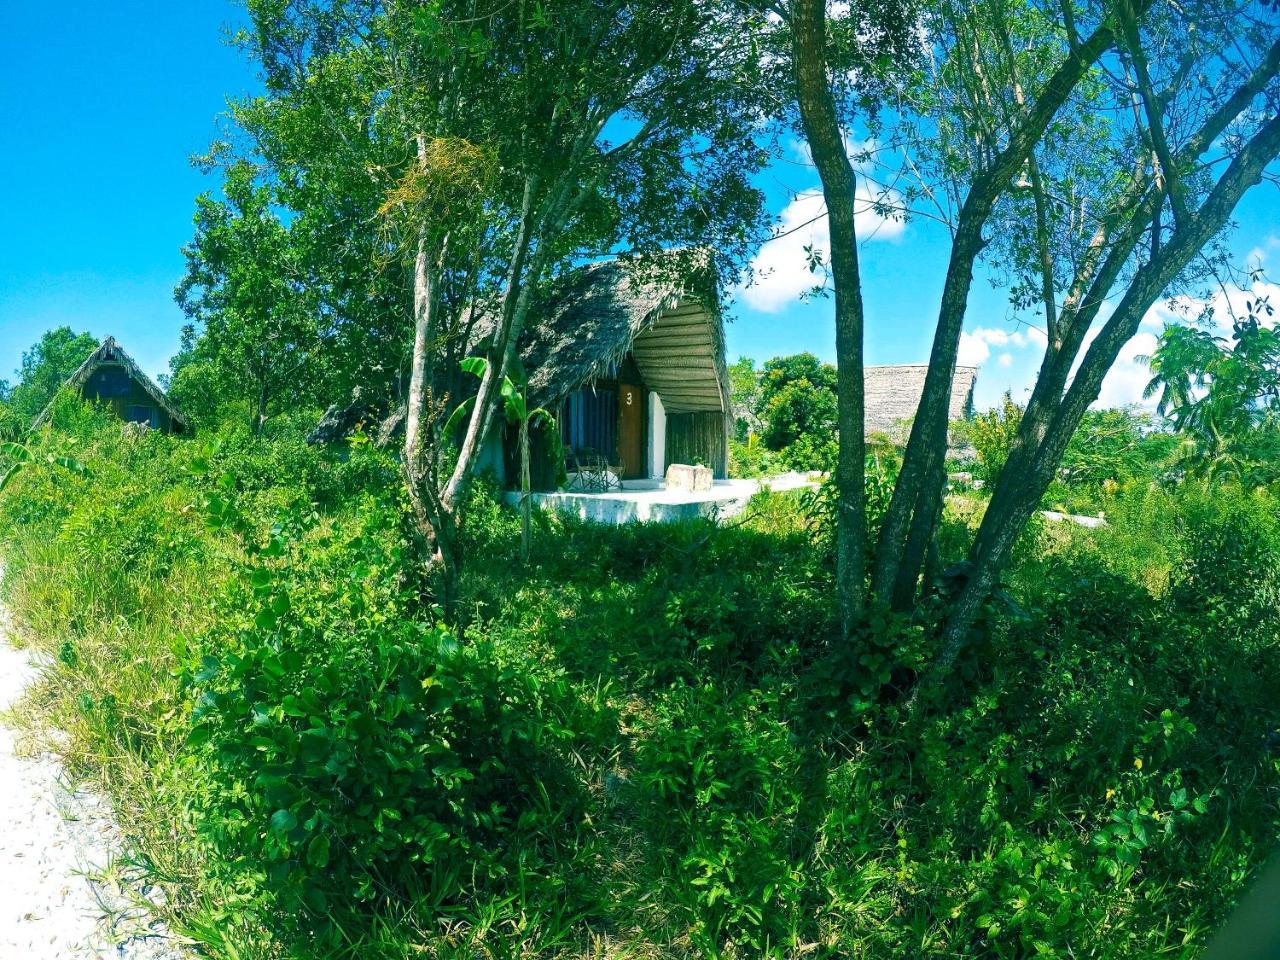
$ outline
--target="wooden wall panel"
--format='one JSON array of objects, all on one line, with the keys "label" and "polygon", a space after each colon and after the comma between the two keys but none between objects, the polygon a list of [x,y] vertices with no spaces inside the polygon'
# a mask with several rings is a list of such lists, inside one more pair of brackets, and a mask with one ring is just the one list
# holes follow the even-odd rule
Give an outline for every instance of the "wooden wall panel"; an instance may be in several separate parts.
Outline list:
[{"label": "wooden wall panel", "polygon": [[676,414],[667,414],[666,466],[676,463],[692,464],[701,463],[710,467],[716,479],[727,479],[727,465],[728,461],[727,438],[728,428],[725,414],[718,411]]}]

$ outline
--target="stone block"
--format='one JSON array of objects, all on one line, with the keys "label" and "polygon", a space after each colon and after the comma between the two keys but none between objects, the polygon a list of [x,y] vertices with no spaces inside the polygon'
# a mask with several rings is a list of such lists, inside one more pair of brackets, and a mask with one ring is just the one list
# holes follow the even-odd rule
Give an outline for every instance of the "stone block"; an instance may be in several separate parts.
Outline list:
[{"label": "stone block", "polygon": [[712,490],[713,480],[712,470],[704,465],[672,464],[667,468],[666,479],[667,490],[681,490],[689,492],[706,492]]}]

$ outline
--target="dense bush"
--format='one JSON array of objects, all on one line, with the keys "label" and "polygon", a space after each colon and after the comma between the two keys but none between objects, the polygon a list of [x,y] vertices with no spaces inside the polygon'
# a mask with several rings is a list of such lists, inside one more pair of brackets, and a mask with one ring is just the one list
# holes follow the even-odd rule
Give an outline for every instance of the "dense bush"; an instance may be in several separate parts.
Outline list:
[{"label": "dense bush", "polygon": [[[879,618],[852,642],[833,642],[829,494],[759,497],[741,523],[607,528],[539,513],[530,563],[514,563],[518,524],[482,486],[466,511],[465,633],[440,627],[404,525],[394,466],[362,440],[333,452],[307,447],[286,421],[256,439],[240,426],[186,440],[134,433],[77,404],[62,402],[42,448],[76,453],[90,475],[32,469],[0,496],[9,601],[50,664],[23,716],[78,770],[109,789],[168,923],[216,957],[816,956],[1191,957],[1280,833],[1276,640],[1277,502],[1267,494],[1125,482],[1100,493],[1110,523],[1097,531],[1033,523],[1006,580],[1014,603],[993,603],[935,707],[909,720],[902,698],[932,654],[929,607],[910,620]],[[955,498],[942,526],[944,561],[962,557],[982,503]],[[872,470],[870,521],[883,509],[886,476]]]},{"label": "dense bush", "polygon": [[1023,408],[1014,402],[1010,394],[1006,391],[1000,405],[976,415],[968,426],[968,438],[976,450],[979,477],[987,484],[992,484],[997,479],[1009,456],[1011,446],[1021,422]]},{"label": "dense bush", "polygon": [[510,867],[504,854],[521,834],[550,836],[570,833],[583,808],[583,791],[566,770],[575,730],[591,727],[555,674],[510,662],[488,642],[460,643],[455,633],[422,617],[400,583],[401,551],[394,518],[371,500],[361,506],[344,530],[307,529],[309,518],[294,516],[252,549],[219,604],[218,626],[201,639],[199,664],[188,681],[195,706],[190,744],[202,782],[202,823],[219,849],[232,850],[293,910],[303,902],[322,914],[336,897],[365,902],[432,888],[452,898],[449,887],[464,870],[477,885]]},{"label": "dense bush", "polygon": [[730,468],[733,476],[752,477],[789,470],[806,471],[834,469],[837,455],[835,369],[808,352],[769,360],[758,373],[749,358],[742,358],[730,368],[736,424],[730,443]]}]

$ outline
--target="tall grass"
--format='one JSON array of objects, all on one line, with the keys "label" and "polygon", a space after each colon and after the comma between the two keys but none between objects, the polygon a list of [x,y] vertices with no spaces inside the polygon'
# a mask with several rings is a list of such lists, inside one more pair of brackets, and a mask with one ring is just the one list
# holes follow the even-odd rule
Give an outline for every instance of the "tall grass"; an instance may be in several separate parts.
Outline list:
[{"label": "tall grass", "polygon": [[[990,607],[942,708],[910,722],[900,699],[930,652],[928,605],[913,619],[880,618],[852,646],[832,643],[830,557],[796,500],[765,499],[743,525],[602,528],[539,515],[529,565],[516,564],[517,521],[482,495],[469,508],[464,637],[441,628],[415,574],[412,542],[403,536],[393,467],[365,448],[333,456],[308,449],[294,438],[126,439],[115,426],[72,409],[48,444],[70,444],[92,469],[89,478],[32,472],[0,500],[7,601],[46,667],[21,712],[25,725],[111,796],[131,845],[135,872],[159,890],[158,909],[175,931],[212,957],[1027,957],[1192,957],[1280,834],[1280,683],[1275,622],[1265,617],[1280,571],[1275,501],[1266,495],[1123,489],[1112,496],[1105,531],[1032,530],[1008,579],[1013,601]],[[942,543],[952,560],[963,550],[968,522],[954,515]]]}]

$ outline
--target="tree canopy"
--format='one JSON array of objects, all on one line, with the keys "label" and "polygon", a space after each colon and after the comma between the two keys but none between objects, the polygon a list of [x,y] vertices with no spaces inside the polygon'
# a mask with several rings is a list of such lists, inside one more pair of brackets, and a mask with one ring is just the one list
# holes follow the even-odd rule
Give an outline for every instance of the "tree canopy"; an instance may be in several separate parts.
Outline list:
[{"label": "tree canopy", "polygon": [[17,380],[8,397],[8,401],[17,416],[28,423],[41,413],[64,383],[98,346],[98,340],[87,332],[76,333],[68,326],[61,326],[48,331],[22,355]]}]

